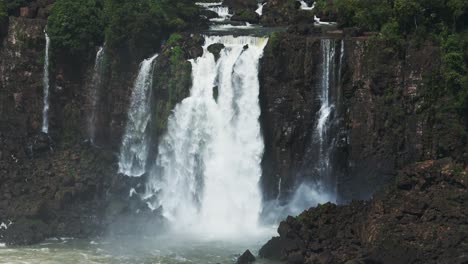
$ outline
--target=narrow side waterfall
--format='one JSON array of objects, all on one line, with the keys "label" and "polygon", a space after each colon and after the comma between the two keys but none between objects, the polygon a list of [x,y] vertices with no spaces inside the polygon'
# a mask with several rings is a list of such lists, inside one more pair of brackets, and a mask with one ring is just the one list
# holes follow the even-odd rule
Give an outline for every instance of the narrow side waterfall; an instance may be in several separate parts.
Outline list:
[{"label": "narrow side waterfall", "polygon": [[47,133],[48,133],[49,127],[49,121],[48,117],[49,111],[49,78],[49,55],[50,43],[50,39],[47,33],[45,32],[44,31],[46,42],[45,53],[43,71],[43,113],[42,128],[42,132]]},{"label": "narrow side waterfall", "polygon": [[144,60],[140,65],[140,69],[133,88],[128,114],[126,129],[123,137],[119,161],[119,173],[122,173],[128,176],[138,177],[145,173],[149,147],[149,137],[147,129],[151,118],[151,95],[153,79],[153,63],[158,56],[157,54],[152,57]]},{"label": "narrow side waterfall", "polygon": [[97,104],[99,100],[100,94],[100,90],[102,83],[102,75],[104,64],[103,66],[104,58],[104,47],[100,47],[96,55],[93,74],[92,78],[90,99],[91,101],[91,111],[88,120],[88,135],[90,141],[93,145],[95,141],[96,125],[96,118]]},{"label": "narrow side waterfall", "polygon": [[[304,210],[319,203],[336,202],[336,177],[334,174],[331,162],[335,144],[336,121],[337,113],[336,104],[339,103],[337,84],[341,76],[341,67],[344,51],[344,42],[341,43],[341,50],[336,50],[337,44],[335,40],[329,39],[322,39],[320,44],[322,60],[320,71],[321,76],[320,81],[317,85],[318,98],[320,103],[320,107],[316,114],[316,123],[314,127],[310,144],[307,148],[304,163],[299,173],[301,179],[293,194],[285,204],[281,204],[280,198],[266,203],[264,207],[264,216],[266,222],[275,222],[289,215],[295,215],[299,214]],[[336,63],[338,59],[337,52],[340,52],[339,64],[337,70]],[[278,181],[278,189],[281,185],[281,178]]]},{"label": "narrow side waterfall", "polygon": [[319,151],[318,172],[320,180],[325,183],[328,192],[334,192],[335,187],[330,187],[335,184],[331,174],[330,161],[330,157],[332,145],[332,140],[329,136],[329,134],[331,123],[331,114],[334,110],[335,106],[330,95],[330,90],[335,84],[335,74],[336,70],[335,68],[336,44],[334,40],[326,39],[321,39],[322,59],[322,74],[320,99],[321,105],[318,118],[316,130],[319,142]]},{"label": "narrow side waterfall", "polygon": [[[261,209],[261,192],[258,185],[261,175],[261,168],[260,164],[264,149],[259,120],[260,113],[258,67],[267,39],[258,37],[206,36],[203,56],[192,61],[192,71],[193,85],[189,96],[178,105],[169,119],[167,134],[161,139],[158,157],[147,187],[148,196],[152,196],[156,201],[151,205],[155,208],[162,206],[164,216],[172,222],[176,232],[195,234],[199,237],[209,235],[213,238],[239,238],[259,232],[258,220]],[[221,52],[218,61],[208,50],[208,46],[215,43],[222,43],[225,47]]]}]

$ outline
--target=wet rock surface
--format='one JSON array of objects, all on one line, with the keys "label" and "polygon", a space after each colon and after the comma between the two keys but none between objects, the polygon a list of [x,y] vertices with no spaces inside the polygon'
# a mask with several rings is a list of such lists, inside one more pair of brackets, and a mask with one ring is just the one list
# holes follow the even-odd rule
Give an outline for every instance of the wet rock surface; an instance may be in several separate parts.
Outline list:
[{"label": "wet rock surface", "polygon": [[450,159],[430,160],[410,165],[399,171],[394,181],[371,200],[367,202],[353,202],[349,205],[339,206],[328,203],[305,211],[297,217],[289,217],[281,223],[278,229],[279,236],[269,241],[260,251],[260,256],[271,259],[282,260],[288,263],[463,263],[467,261],[466,251],[468,243],[468,188],[468,172]]},{"label": "wet rock surface", "polygon": [[256,260],[255,256],[249,251],[251,250],[247,250],[238,258],[236,263],[239,264],[247,264],[254,263]]}]

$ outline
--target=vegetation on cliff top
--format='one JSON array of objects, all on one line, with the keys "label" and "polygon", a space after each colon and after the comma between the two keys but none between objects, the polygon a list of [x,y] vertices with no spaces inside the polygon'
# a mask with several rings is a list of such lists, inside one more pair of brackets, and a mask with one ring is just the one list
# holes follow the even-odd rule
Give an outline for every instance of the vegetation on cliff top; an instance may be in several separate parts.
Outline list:
[{"label": "vegetation on cliff top", "polygon": [[126,0],[57,0],[52,8],[48,23],[48,31],[54,46],[68,51],[72,54],[77,54],[103,43],[104,39],[109,47],[113,48],[128,47],[140,47],[145,46],[158,47],[161,41],[172,31],[183,30],[190,26],[190,22],[196,17],[198,9],[192,0],[142,0],[138,1]]},{"label": "vegetation on cliff top", "polygon": [[468,110],[468,1],[464,0],[384,0],[380,1],[366,0],[346,0],[336,1],[318,0],[316,11],[326,17],[332,18],[337,20],[339,27],[357,27],[364,31],[381,31],[381,38],[398,47],[409,41],[420,43],[430,40],[442,47],[442,64],[439,71],[432,76],[430,86],[433,86],[434,97],[438,98],[445,93],[451,94],[453,98],[451,105],[446,107],[455,109],[465,116]]}]

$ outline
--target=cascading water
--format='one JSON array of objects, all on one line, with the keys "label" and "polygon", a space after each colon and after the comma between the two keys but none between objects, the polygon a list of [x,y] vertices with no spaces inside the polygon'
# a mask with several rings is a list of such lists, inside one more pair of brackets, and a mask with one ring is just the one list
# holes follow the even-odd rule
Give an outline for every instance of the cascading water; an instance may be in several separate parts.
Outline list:
[{"label": "cascading water", "polygon": [[94,144],[95,139],[96,125],[96,117],[97,105],[99,98],[100,94],[100,90],[102,83],[102,75],[104,64],[103,65],[104,59],[104,47],[100,47],[96,55],[93,74],[91,86],[91,93],[90,97],[91,103],[91,111],[90,115],[88,119],[88,134],[90,142]]},{"label": "cascading water", "polygon": [[315,6],[315,1],[314,3],[310,8],[307,3],[303,0],[299,0],[300,4],[300,9],[303,10],[312,10]]},{"label": "cascading water", "polygon": [[[162,206],[164,216],[170,220],[179,232],[198,234],[209,234],[211,238],[238,237],[258,232],[258,220],[261,207],[261,194],[258,184],[261,174],[260,164],[264,146],[259,123],[260,110],[258,97],[259,93],[258,64],[268,39],[255,37],[206,36],[203,56],[192,61],[193,84],[189,97],[185,99],[177,106],[169,120],[167,133],[161,140],[158,157],[147,187],[148,196],[154,195],[157,201],[152,206],[156,208]],[[207,50],[208,46],[215,43],[222,43],[225,47],[221,52],[218,60]],[[214,89],[218,89],[218,97],[214,97]]]},{"label": "cascading water", "polygon": [[[320,100],[321,104],[316,130],[319,141],[319,153],[318,170],[320,178],[325,182],[333,182],[330,169],[330,159],[331,145],[328,136],[330,128],[330,116],[335,107],[335,105],[331,102],[330,93],[331,85],[334,85],[335,81],[335,41],[328,39],[321,39],[322,59],[322,72],[321,91]],[[334,188],[328,187],[328,192],[334,191]]]},{"label": "cascading water", "polygon": [[49,108],[49,57],[50,39],[47,33],[45,32],[44,31],[46,42],[45,53],[43,71],[43,113],[42,128],[42,132],[47,133],[48,133],[49,127],[49,119],[48,121]]},{"label": "cascading water", "polygon": [[229,12],[229,8],[224,6],[214,6],[212,7],[207,7],[207,9],[216,13],[217,13],[219,18],[212,20],[219,21],[217,20],[223,21],[229,19],[231,16]]},{"label": "cascading water", "polygon": [[262,16],[263,12],[263,7],[267,4],[265,3],[261,4],[260,2],[258,5],[258,7],[255,12],[260,16]]},{"label": "cascading water", "polygon": [[153,63],[157,56],[157,54],[152,57],[145,60],[141,63],[138,75],[135,82],[131,98],[126,128],[120,152],[119,165],[119,172],[129,176],[137,177],[140,176],[146,172],[146,165],[149,148],[149,137],[147,129],[151,118],[151,94],[153,79]]}]

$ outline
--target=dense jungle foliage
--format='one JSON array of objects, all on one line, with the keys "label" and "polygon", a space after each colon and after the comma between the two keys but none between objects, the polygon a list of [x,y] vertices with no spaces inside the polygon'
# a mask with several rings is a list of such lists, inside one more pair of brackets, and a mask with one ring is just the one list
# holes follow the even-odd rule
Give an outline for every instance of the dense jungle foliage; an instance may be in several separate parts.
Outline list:
[{"label": "dense jungle foliage", "polygon": [[118,48],[123,46],[138,47],[145,44],[159,47],[160,42],[172,32],[186,29],[197,15],[198,9],[192,0],[140,0],[136,1],[130,0],[57,0],[52,8],[48,23],[47,30],[55,47],[69,50],[72,53],[80,53],[104,42],[111,48]]}]

